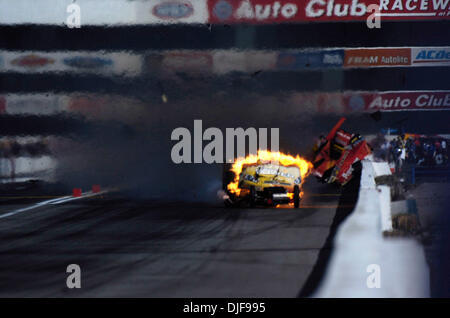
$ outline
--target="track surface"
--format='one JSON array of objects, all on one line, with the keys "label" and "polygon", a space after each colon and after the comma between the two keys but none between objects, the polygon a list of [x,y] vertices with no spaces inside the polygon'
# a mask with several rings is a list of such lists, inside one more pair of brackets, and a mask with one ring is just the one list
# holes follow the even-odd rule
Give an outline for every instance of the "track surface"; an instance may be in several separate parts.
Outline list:
[{"label": "track surface", "polygon": [[[58,296],[81,297],[296,297],[303,286],[317,261],[319,252],[326,240],[338,205],[340,189],[320,184],[310,177],[305,184],[305,195],[300,209],[285,208],[229,209],[211,205],[166,204],[129,200],[116,193],[99,198],[88,198],[62,204],[40,207],[0,219],[0,297],[54,297]],[[66,267],[71,263],[80,264],[82,288],[69,290],[66,286]],[[7,200],[0,206],[0,216],[48,199],[33,198],[25,202],[21,199]]]}]

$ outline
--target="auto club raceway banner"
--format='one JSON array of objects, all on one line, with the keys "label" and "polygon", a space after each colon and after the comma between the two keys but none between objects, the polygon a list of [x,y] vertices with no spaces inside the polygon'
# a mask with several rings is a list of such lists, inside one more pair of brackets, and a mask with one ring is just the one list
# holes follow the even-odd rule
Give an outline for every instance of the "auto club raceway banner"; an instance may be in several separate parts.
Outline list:
[{"label": "auto club raceway banner", "polygon": [[450,110],[450,91],[388,91],[384,92],[348,91],[346,92],[334,92],[326,93],[320,92],[294,93],[290,96],[287,104],[292,105],[302,111],[325,113],[335,113],[340,114],[360,112],[393,111],[441,111]]},{"label": "auto club raceway banner", "polygon": [[[75,2],[80,8],[80,19],[81,25],[122,25],[155,24],[190,23],[199,24],[212,23],[220,24],[249,23],[253,24],[276,23],[360,21],[364,21],[375,12],[369,6],[375,4],[379,6],[379,15],[381,19],[390,21],[401,20],[429,20],[450,19],[450,0],[79,0]],[[66,23],[68,6],[74,2],[70,0],[42,0],[38,1],[20,0],[0,0],[0,24],[51,24],[62,25]]]},{"label": "auto club raceway banner", "polygon": [[[286,104],[291,105],[300,111],[327,113],[342,113],[388,111],[417,111],[450,110],[450,91],[390,91],[382,92],[360,91],[347,91],[345,92],[300,92],[290,94]],[[94,94],[74,93],[69,95],[59,94],[43,94],[12,94],[0,95],[0,114],[19,115],[52,115],[62,113],[79,113],[89,119],[103,118],[134,122],[142,117],[141,113],[149,108],[134,99],[122,96],[110,96]],[[124,109],[127,110],[128,117],[124,116]]]},{"label": "auto club raceway banner", "polygon": [[450,19],[450,1],[446,0],[295,0],[208,0],[208,5],[210,12],[210,23],[250,23],[254,24],[269,23],[302,22],[314,22],[365,21],[370,15],[376,13],[368,7],[374,4],[379,5],[379,15],[382,20],[413,20]]}]

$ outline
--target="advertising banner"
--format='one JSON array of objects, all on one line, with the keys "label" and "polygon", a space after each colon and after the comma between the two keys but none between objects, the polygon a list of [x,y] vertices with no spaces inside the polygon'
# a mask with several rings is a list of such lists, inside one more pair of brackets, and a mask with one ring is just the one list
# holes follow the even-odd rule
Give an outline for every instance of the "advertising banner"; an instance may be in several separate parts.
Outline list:
[{"label": "advertising banner", "polygon": [[341,67],[343,66],[344,56],[344,49],[335,49],[333,50],[319,50],[309,51],[285,52],[279,53],[277,61],[277,69],[284,70],[302,70],[318,68]]},{"label": "advertising banner", "polygon": [[373,4],[379,5],[379,15],[383,21],[408,20],[425,20],[450,19],[450,1],[445,0],[330,0],[218,0],[208,0],[210,23],[222,23],[226,24],[239,23],[262,24],[266,23],[315,22],[364,21],[371,15],[376,14],[374,10],[369,10],[369,6]]},{"label": "advertising banner", "polygon": [[271,51],[247,51],[225,50],[218,50],[213,52],[213,62],[214,64],[213,69],[216,74],[225,74],[231,72],[253,73],[260,71],[271,70],[275,68],[278,53]]},{"label": "advertising banner", "polygon": [[362,48],[360,49],[345,49],[345,56],[344,67],[365,67],[388,66],[411,66],[411,48]]},{"label": "advertising banner", "polygon": [[143,114],[152,111],[144,103],[134,98],[122,95],[111,95],[76,92],[68,94],[56,94],[50,93],[11,94],[0,95],[0,114],[12,115],[31,116],[35,115],[40,116],[46,116],[62,114],[76,114],[88,120],[113,120],[125,123],[135,123],[148,120]]},{"label": "advertising banner", "polygon": [[41,0],[37,1],[23,0],[0,0],[0,24],[44,24],[65,25],[69,19],[79,20],[80,27],[87,25],[126,25],[161,24],[194,23],[207,23],[208,19],[208,12],[206,0],[149,0],[145,1],[137,0],[132,1],[126,0],[78,0],[75,2],[71,0]]},{"label": "advertising banner", "polygon": [[400,67],[446,66],[450,66],[450,47],[406,47],[393,47],[389,48],[342,48],[310,49],[278,51],[248,51],[220,50],[212,52],[213,58],[213,67],[214,73],[223,74],[230,72],[236,72],[249,73],[263,70],[286,71],[303,71],[311,69],[344,68]]},{"label": "advertising banner", "polygon": [[75,52],[36,52],[0,51],[0,58],[3,62],[0,66],[0,72],[38,73],[51,72],[82,73],[91,73],[99,75],[134,76],[141,75],[143,59],[141,55],[122,52]]},{"label": "advertising banner", "polygon": [[3,108],[4,113],[11,115],[52,115],[63,112],[67,110],[67,104],[62,95],[48,94],[8,94],[3,97],[0,97],[0,101],[3,98],[4,103]]},{"label": "advertising banner", "polygon": [[381,92],[359,91],[348,91],[344,92],[299,92],[291,94],[287,102],[288,105],[294,105],[302,112],[332,114],[342,114],[383,111],[411,111],[450,110],[450,91],[389,91]]},{"label": "advertising banner", "polygon": [[212,54],[208,51],[168,51],[163,54],[161,65],[163,71],[174,72],[199,73],[209,73],[212,71],[213,63],[213,59]]},{"label": "advertising banner", "polygon": [[363,111],[373,112],[376,111],[404,111],[427,110],[450,110],[450,91],[390,91],[388,92],[346,92],[343,96],[343,101],[345,108],[348,112]]},{"label": "advertising banner", "polygon": [[412,61],[412,66],[423,66],[446,65],[450,66],[450,47],[432,47],[430,48],[416,47],[411,49]]}]

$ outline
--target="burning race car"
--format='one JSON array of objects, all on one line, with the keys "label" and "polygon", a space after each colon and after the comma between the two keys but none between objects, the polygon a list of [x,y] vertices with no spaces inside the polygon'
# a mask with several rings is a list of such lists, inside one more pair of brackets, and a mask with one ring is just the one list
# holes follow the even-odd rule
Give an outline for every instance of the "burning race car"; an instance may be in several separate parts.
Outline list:
[{"label": "burning race car", "polygon": [[312,164],[298,156],[294,157],[277,152],[263,151],[258,151],[258,155],[251,155],[245,158],[238,158],[229,170],[225,170],[224,181],[225,191],[226,193],[223,197],[226,205],[236,205],[247,204],[252,207],[258,205],[275,206],[279,204],[288,204],[292,203],[298,209],[302,193],[301,188],[304,180],[311,168]]},{"label": "burning race car", "polygon": [[360,167],[360,161],[372,153],[370,146],[367,143],[359,134],[352,134],[345,131],[340,128],[346,119],[342,117],[326,137],[321,138],[320,142],[315,149],[315,157],[313,161],[313,169],[312,174],[316,176],[320,181],[327,183],[336,183],[344,185],[353,177],[354,171]]}]

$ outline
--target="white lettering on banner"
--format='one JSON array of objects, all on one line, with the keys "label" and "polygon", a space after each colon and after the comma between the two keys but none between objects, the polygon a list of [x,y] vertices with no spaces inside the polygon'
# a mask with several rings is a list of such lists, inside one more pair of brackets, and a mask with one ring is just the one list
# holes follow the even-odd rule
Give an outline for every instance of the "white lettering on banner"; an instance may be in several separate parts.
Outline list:
[{"label": "white lettering on banner", "polygon": [[446,107],[450,106],[450,94],[446,94],[445,97],[443,97],[439,98],[434,95],[423,94],[419,96],[418,96],[415,102],[417,106],[422,107],[433,107],[446,106]]},{"label": "white lettering on banner", "polygon": [[417,11],[415,10],[423,11],[427,11],[431,9],[435,11],[444,10],[448,10],[450,0],[432,0],[430,9],[430,0],[381,0],[379,5],[381,11],[404,11],[402,10],[411,11]]},{"label": "white lettering on banner", "polygon": [[389,0],[380,0],[379,10],[380,8],[380,10],[384,10],[387,11],[388,9],[387,7],[389,3]]},{"label": "white lettering on banner", "polygon": [[[417,0],[409,0],[407,1],[406,2],[406,9],[410,11],[415,10],[417,7],[416,2],[417,4]],[[415,3],[413,6],[412,3]]]},{"label": "white lettering on banner", "polygon": [[402,1],[403,0],[395,0],[395,1],[391,9],[394,10],[403,10]]},{"label": "white lettering on banner", "polygon": [[423,0],[421,1],[420,10],[427,10],[428,8],[428,0]]},{"label": "white lettering on banner", "polygon": [[401,109],[411,107],[425,108],[444,107],[450,107],[450,94],[445,94],[444,96],[432,94],[425,93],[420,95],[415,98],[413,103],[410,97],[403,97],[397,96],[398,97],[387,98],[382,96],[376,96],[370,104],[368,109]]},{"label": "white lettering on banner", "polygon": [[408,107],[411,105],[411,101],[409,98],[401,99],[399,96],[395,98],[385,99],[384,100],[382,96],[377,96],[372,102],[369,107],[370,109],[374,108],[381,109],[398,108],[399,107],[403,108]]},{"label": "white lettering on banner", "polygon": [[271,4],[261,5],[257,5],[253,6],[250,0],[243,0],[239,5],[237,11],[236,9],[235,18],[240,19],[251,19],[255,18],[259,20],[269,19],[269,17],[276,18],[281,14],[281,16],[287,19],[294,17],[298,13],[298,8],[296,4],[292,3],[287,3],[282,5],[277,1]]},{"label": "white lettering on banner", "polygon": [[433,0],[433,8],[436,10],[444,10],[448,8],[448,6],[449,0]]},{"label": "white lettering on banner", "polygon": [[367,12],[367,8],[365,4],[357,2],[359,0],[352,0],[351,4],[335,4],[333,0],[326,1],[322,0],[311,0],[307,5],[305,9],[306,15],[308,17],[319,17],[325,14],[326,12],[326,16],[355,16],[363,16]]}]

